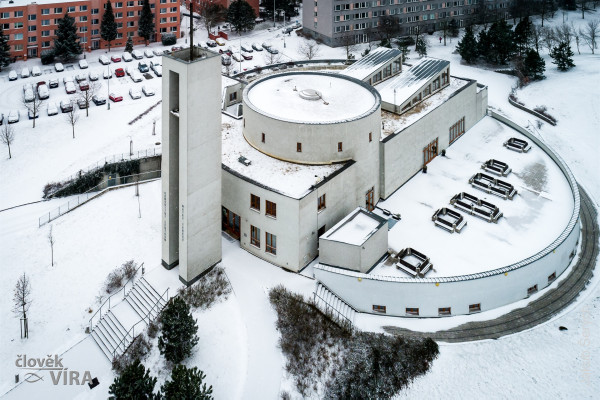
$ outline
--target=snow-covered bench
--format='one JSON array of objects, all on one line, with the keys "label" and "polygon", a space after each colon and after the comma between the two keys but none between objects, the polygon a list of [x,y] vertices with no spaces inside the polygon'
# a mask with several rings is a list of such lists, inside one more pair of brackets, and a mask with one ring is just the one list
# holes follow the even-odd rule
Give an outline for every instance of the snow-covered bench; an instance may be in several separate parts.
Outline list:
[{"label": "snow-covered bench", "polygon": [[435,225],[444,229],[452,233],[456,232],[459,233],[466,226],[467,222],[461,214],[457,212],[450,209],[444,207],[436,211],[432,217],[432,221],[434,221]]}]

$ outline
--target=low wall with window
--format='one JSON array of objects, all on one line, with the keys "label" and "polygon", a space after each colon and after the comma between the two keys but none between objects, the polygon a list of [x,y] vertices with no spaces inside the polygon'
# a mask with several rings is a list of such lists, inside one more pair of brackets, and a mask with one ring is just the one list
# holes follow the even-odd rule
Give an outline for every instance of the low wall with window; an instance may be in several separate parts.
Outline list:
[{"label": "low wall with window", "polygon": [[523,134],[538,145],[559,167],[568,181],[574,198],[574,209],[568,224],[561,234],[544,249],[528,258],[514,264],[494,270],[475,274],[453,277],[421,278],[374,276],[322,265],[315,267],[314,273],[316,279],[357,310],[363,312],[374,313],[374,305],[379,311],[385,309],[386,315],[407,316],[407,308],[418,309],[418,317],[439,317],[439,308],[450,308],[451,316],[489,310],[518,301],[548,286],[567,269],[575,254],[580,234],[580,201],[578,187],[573,175],[560,157],[528,131],[502,116],[490,110],[491,116]]}]

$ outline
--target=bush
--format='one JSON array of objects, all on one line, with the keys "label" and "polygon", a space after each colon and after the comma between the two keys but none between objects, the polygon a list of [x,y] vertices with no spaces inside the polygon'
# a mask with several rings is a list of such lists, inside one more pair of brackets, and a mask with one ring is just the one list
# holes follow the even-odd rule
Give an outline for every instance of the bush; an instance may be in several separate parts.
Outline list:
[{"label": "bush", "polygon": [[150,351],[152,346],[142,333],[134,338],[134,340],[123,354],[114,358],[112,362],[112,369],[120,374],[129,366],[137,360],[144,360]]},{"label": "bush", "polygon": [[135,275],[138,267],[138,265],[132,260],[126,262],[121,266],[112,271],[108,276],[105,283],[105,289],[106,293],[112,293],[116,290],[122,288],[125,283]]},{"label": "bush", "polygon": [[207,377],[202,371],[197,369],[197,367],[189,368],[183,365],[176,365],[173,369],[171,375],[171,381],[166,381],[161,388],[161,393],[164,400],[214,400],[212,386],[208,386],[202,381]]},{"label": "bush", "polygon": [[180,297],[173,297],[167,304],[161,314],[161,321],[162,333],[158,340],[158,348],[167,361],[176,365],[191,355],[193,347],[198,343],[199,339],[196,334],[198,330],[197,322],[192,316],[189,305]]},{"label": "bush", "polygon": [[204,309],[208,309],[223,296],[225,300],[231,291],[231,288],[222,267],[215,267],[214,269],[200,279],[199,279],[197,283],[187,288],[180,288],[178,294],[190,307]]},{"label": "bush", "polygon": [[55,54],[54,50],[46,50],[48,51],[43,51],[41,54],[41,61],[42,65],[46,65],[54,63],[55,58]]},{"label": "bush", "polygon": [[128,365],[114,381],[109,388],[109,394],[114,396],[110,398],[121,399],[153,399],[158,397],[153,391],[153,390],[158,378],[151,377],[149,369],[146,369],[140,360],[136,360],[132,364]]},{"label": "bush", "polygon": [[161,34],[161,41],[163,45],[167,46],[171,46],[176,44],[177,39],[175,34],[171,33],[165,33]]}]

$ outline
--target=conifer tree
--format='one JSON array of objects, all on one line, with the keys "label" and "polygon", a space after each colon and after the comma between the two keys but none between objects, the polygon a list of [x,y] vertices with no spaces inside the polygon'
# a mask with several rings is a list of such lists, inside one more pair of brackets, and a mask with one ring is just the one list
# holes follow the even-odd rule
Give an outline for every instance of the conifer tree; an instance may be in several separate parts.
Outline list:
[{"label": "conifer tree", "polygon": [[254,29],[256,16],[253,8],[247,1],[243,0],[236,0],[229,6],[227,14],[227,19],[232,25],[240,36],[242,31],[250,31]]},{"label": "conifer tree", "polygon": [[54,40],[54,48],[56,56],[62,58],[62,60],[68,62],[74,59],[83,52],[79,42],[79,38],[77,34],[77,29],[74,18],[70,16],[67,12],[64,17],[59,20],[58,27],[56,31],[56,37]]},{"label": "conifer tree", "polygon": [[179,364],[174,367],[171,374],[171,381],[167,381],[161,388],[161,392],[164,400],[213,400],[212,392],[212,386],[207,387],[206,383],[202,383],[206,376],[203,372],[195,367],[189,369],[185,366]]},{"label": "conifer tree", "polygon": [[478,54],[482,57],[487,61],[490,61],[491,47],[490,39],[488,34],[486,30],[482,29],[478,34],[477,49]]},{"label": "conifer tree", "polygon": [[492,24],[487,33],[490,46],[490,52],[487,60],[500,64],[505,64],[509,58],[513,55],[514,51],[513,33],[505,20],[498,20]]},{"label": "conifer tree", "polygon": [[166,360],[175,363],[179,363],[191,354],[192,348],[197,344],[199,339],[196,334],[198,329],[196,322],[191,314],[189,305],[184,300],[179,297],[174,297],[166,306],[161,315],[162,333],[158,341],[158,346],[161,354],[165,356]]},{"label": "conifer tree", "polygon": [[574,54],[571,49],[569,43],[563,41],[559,43],[559,45],[553,48],[550,53],[550,57],[554,60],[553,63],[557,65],[557,68],[561,71],[566,71],[571,68],[576,66],[574,65],[572,57]]},{"label": "conifer tree", "polygon": [[545,68],[545,62],[535,50],[529,49],[523,62],[525,73],[530,79],[535,80],[540,80],[545,78],[544,74]]},{"label": "conifer tree", "polygon": [[528,16],[527,16],[518,23],[514,31],[514,39],[519,55],[525,54],[532,40],[533,29],[533,25]]},{"label": "conifer tree", "polygon": [[422,57],[427,55],[427,44],[425,40],[421,37],[420,36],[417,40],[415,48],[417,53]]},{"label": "conifer tree", "polygon": [[9,37],[4,35],[2,24],[0,24],[0,69],[9,65],[10,61],[10,46],[8,42]]},{"label": "conifer tree", "polygon": [[450,36],[453,37],[458,37],[459,33],[459,27],[457,22],[455,19],[451,19],[448,24],[448,31]]},{"label": "conifer tree", "polygon": [[114,400],[135,399],[159,399],[159,395],[152,392],[158,379],[150,376],[150,370],[145,368],[138,358],[135,362],[125,368],[109,387],[109,394],[114,396]]},{"label": "conifer tree", "polygon": [[456,48],[458,52],[465,61],[470,64],[476,61],[479,54],[478,51],[478,45],[471,26],[468,26],[465,30],[465,34],[462,39],[458,44]]},{"label": "conifer tree", "polygon": [[126,42],[125,47],[125,51],[131,53],[133,50],[133,42],[131,36],[129,36]]},{"label": "conifer tree", "polygon": [[139,28],[138,30],[139,36],[145,39],[147,45],[150,38],[154,35],[155,31],[155,26],[152,13],[149,2],[148,0],[144,0],[140,16],[139,23]]},{"label": "conifer tree", "polygon": [[117,35],[117,24],[116,24],[112,7],[110,0],[107,0],[106,4],[106,8],[102,18],[100,29],[102,39],[108,42],[108,51],[110,52],[111,41],[116,39]]}]

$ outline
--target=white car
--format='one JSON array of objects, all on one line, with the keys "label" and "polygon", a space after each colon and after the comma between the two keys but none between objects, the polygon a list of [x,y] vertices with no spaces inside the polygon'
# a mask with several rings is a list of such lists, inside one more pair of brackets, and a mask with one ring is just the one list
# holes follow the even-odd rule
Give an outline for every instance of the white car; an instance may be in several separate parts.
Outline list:
[{"label": "white car", "polygon": [[21,78],[28,78],[30,76],[30,72],[28,68],[29,67],[26,67],[22,69],[21,74]]},{"label": "white car", "polygon": [[106,79],[111,79],[113,75],[112,76],[112,72],[110,68],[107,68],[103,73],[103,78]]},{"label": "white car", "polygon": [[161,77],[162,75],[162,67],[160,62],[150,62],[150,67],[158,77]]},{"label": "white car", "polygon": [[72,82],[74,82],[74,78],[71,76],[67,76],[63,77],[63,83],[66,84],[68,82],[74,83]]},{"label": "white car", "polygon": [[134,59],[133,58],[130,52],[124,52],[122,55],[122,60],[126,62],[130,62]]},{"label": "white car", "polygon": [[130,76],[133,82],[141,82],[143,79],[142,74],[137,71],[133,71],[131,75]]},{"label": "white car", "polygon": [[79,60],[79,65],[80,69],[84,69],[88,68],[88,64],[86,60]]},{"label": "white car", "polygon": [[47,85],[46,84],[42,84],[37,87],[38,95],[39,99],[44,100],[49,98],[49,89]]},{"label": "white car", "polygon": [[155,49],[152,51],[155,56],[162,56],[163,54],[163,52],[162,51],[158,49]]},{"label": "white car", "polygon": [[33,90],[33,88],[31,84],[27,84],[23,86],[23,90],[24,94],[23,93],[23,98],[25,102],[30,102],[34,100],[35,100],[35,94]]},{"label": "white car", "polygon": [[69,82],[66,82],[65,85],[65,90],[67,94],[74,94],[76,91],[76,87],[73,81]]},{"label": "white car", "polygon": [[56,72],[60,72],[64,71],[64,67],[62,63],[56,63],[54,66]]},{"label": "white car", "polygon": [[8,115],[7,118],[7,122],[10,124],[18,122],[20,118],[20,114],[18,110],[11,110]]},{"label": "white car", "polygon": [[32,69],[32,76],[38,76],[42,75],[42,72],[40,68],[41,67],[35,66]]},{"label": "white car", "polygon": [[98,74],[95,72],[90,72],[88,76],[89,76],[89,80],[92,81],[97,81],[99,78]]},{"label": "white car", "polygon": [[144,85],[142,88],[142,92],[143,92],[145,96],[149,97],[150,96],[154,96],[155,94],[155,93],[154,89],[148,87]]},{"label": "white car", "polygon": [[17,80],[18,78],[18,76],[16,72],[17,71],[11,70],[8,75],[9,81]]},{"label": "white car", "polygon": [[102,55],[99,57],[99,61],[102,65],[106,65],[110,64],[110,61],[108,57],[104,55]]},{"label": "white car", "polygon": [[131,75],[135,70],[135,68],[131,66],[127,66],[125,69],[126,74],[129,76],[131,76]]},{"label": "white car", "polygon": [[49,105],[48,103],[47,114],[49,116],[57,115],[58,113],[58,109],[55,103],[50,103]]},{"label": "white car", "polygon": [[141,94],[139,90],[140,89],[135,88],[131,88],[129,91],[130,97],[133,99],[139,99],[141,98]]},{"label": "white car", "polygon": [[152,53],[151,49],[145,49],[144,54],[147,58],[153,58],[154,56],[153,51]]},{"label": "white car", "polygon": [[132,57],[139,60],[139,59],[143,59],[143,53],[141,51],[137,50],[133,50],[131,54]]}]

